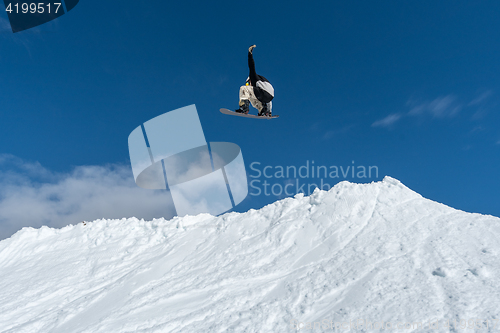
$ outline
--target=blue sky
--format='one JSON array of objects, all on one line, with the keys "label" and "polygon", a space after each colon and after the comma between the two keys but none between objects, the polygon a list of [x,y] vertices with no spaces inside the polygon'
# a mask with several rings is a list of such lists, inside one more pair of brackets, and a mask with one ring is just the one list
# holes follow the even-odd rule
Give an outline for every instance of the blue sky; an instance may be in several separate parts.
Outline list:
[{"label": "blue sky", "polygon": [[[500,216],[500,117],[499,112],[500,90],[500,3],[493,1],[416,2],[388,1],[370,3],[358,1],[308,3],[301,1],[273,2],[241,2],[160,1],[140,3],[124,0],[119,4],[82,1],[71,12],[42,26],[14,34],[9,30],[6,12],[0,13],[0,134],[1,174],[0,207],[18,207],[26,208],[25,194],[30,192],[38,206],[53,205],[61,200],[40,194],[43,187],[55,186],[52,191],[63,191],[66,199],[82,190],[70,185],[75,178],[81,183],[98,184],[92,170],[102,177],[114,178],[108,173],[119,170],[117,186],[132,186],[126,170],[129,165],[127,138],[131,131],[142,123],[162,113],[195,103],[207,141],[235,142],[241,147],[249,175],[257,174],[248,167],[255,161],[262,166],[303,166],[307,161],[326,166],[377,166],[380,175],[367,179],[345,177],[324,180],[332,185],[343,180],[362,182],[378,181],[388,174],[428,198],[462,210]],[[267,77],[275,87],[274,113],[280,115],[280,119],[268,121],[225,116],[218,112],[220,107],[237,108],[238,89],[248,75],[246,51],[253,43],[257,72]],[[136,200],[137,210],[106,209],[106,202],[129,202],[130,198],[113,197],[117,192],[101,192],[102,197],[92,198],[101,208],[68,206],[63,213],[52,212],[60,221],[55,226],[103,217],[120,218],[131,214],[146,218],[168,215]],[[248,197],[236,210],[241,211],[261,207],[282,197],[261,195]],[[40,226],[33,207],[31,218],[0,215],[0,223],[6,224]],[[269,182],[283,184],[290,180],[272,178]],[[72,215],[71,209],[80,209],[78,216]],[[140,198],[149,194],[130,192]],[[91,185],[85,190],[92,196]]]}]

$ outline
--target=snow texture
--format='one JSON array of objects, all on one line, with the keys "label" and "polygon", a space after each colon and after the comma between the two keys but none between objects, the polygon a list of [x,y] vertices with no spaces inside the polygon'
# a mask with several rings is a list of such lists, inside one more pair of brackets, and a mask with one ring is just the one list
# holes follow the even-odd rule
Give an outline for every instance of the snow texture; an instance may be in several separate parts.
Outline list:
[{"label": "snow texture", "polygon": [[[369,184],[339,183],[328,192],[317,190],[308,198],[300,194],[245,213],[230,213],[217,217],[203,215],[148,221],[133,218],[118,220],[99,220],[61,228],[25,228],[0,243],[0,332],[291,332],[295,331],[322,332],[335,331],[380,332],[376,325],[391,325],[398,332],[495,332],[499,330],[500,287],[500,218],[462,212],[424,198],[389,176],[382,181]],[[461,329],[459,320],[473,320],[476,328]],[[420,323],[422,328],[403,329],[403,323]],[[354,328],[346,325],[363,319],[365,324]],[[429,323],[438,324],[437,329],[430,329]]]}]

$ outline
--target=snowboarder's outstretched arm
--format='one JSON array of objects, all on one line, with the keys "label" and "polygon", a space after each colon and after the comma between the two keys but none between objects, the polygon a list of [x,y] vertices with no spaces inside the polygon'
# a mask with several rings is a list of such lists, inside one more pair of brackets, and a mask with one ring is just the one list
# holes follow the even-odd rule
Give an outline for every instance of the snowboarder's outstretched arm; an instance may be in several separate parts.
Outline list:
[{"label": "snowboarder's outstretched arm", "polygon": [[250,72],[249,76],[251,84],[251,85],[255,87],[258,80],[258,79],[255,68],[255,63],[254,61],[252,52],[255,45],[253,45],[249,48],[248,55],[248,65]]}]

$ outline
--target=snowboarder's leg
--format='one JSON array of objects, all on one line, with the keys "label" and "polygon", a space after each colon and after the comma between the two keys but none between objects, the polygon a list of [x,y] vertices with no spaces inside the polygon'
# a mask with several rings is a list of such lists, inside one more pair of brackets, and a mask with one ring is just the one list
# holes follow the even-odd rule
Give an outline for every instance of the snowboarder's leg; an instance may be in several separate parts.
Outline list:
[{"label": "snowboarder's leg", "polygon": [[271,117],[272,113],[272,102],[267,102],[269,103],[260,103],[262,104],[262,108],[259,111],[259,116],[264,116]]},{"label": "snowboarder's leg", "polygon": [[253,87],[251,86],[242,86],[240,87],[239,96],[239,100],[249,100],[252,98],[256,98],[254,93],[253,91]]},{"label": "snowboarder's leg", "polygon": [[[241,112],[248,113],[248,103],[251,103],[253,107],[254,107],[259,110],[262,108],[262,104],[257,98],[254,93],[254,90],[252,86],[242,86],[240,89],[239,95],[240,103],[239,101],[240,109],[236,110],[236,112]],[[242,111],[237,111],[240,110]]]},{"label": "snowboarder's leg", "polygon": [[263,107],[262,102],[257,99],[258,98],[252,98],[254,99],[250,99],[250,101],[253,107],[260,111]]},{"label": "snowboarder's leg", "polygon": [[250,102],[249,100],[241,99],[239,102],[239,109],[235,110],[235,112],[248,114],[249,110],[249,106]]}]

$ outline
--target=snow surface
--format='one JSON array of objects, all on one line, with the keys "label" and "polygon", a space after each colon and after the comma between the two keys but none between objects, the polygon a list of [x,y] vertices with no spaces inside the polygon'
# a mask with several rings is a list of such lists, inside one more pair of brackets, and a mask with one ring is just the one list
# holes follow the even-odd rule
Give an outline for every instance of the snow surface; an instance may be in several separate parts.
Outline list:
[{"label": "snow surface", "polygon": [[[318,190],[308,197],[298,195],[246,213],[231,213],[217,217],[202,215],[164,220],[143,221],[133,218],[118,220],[99,220],[58,229],[43,227],[39,229],[25,228],[0,243],[0,332],[275,332],[310,331],[381,331],[376,325],[391,323],[398,332],[497,332],[500,324],[494,329],[500,310],[500,218],[462,212],[424,198],[389,176],[382,181],[369,184],[340,183],[327,192]],[[460,329],[460,320],[478,319],[474,329]],[[396,329],[396,323],[415,323],[422,322],[422,328]],[[373,323],[355,328],[345,325],[359,319]],[[438,329],[431,330],[427,323],[437,321]],[[452,328],[444,327],[448,319]]]}]

